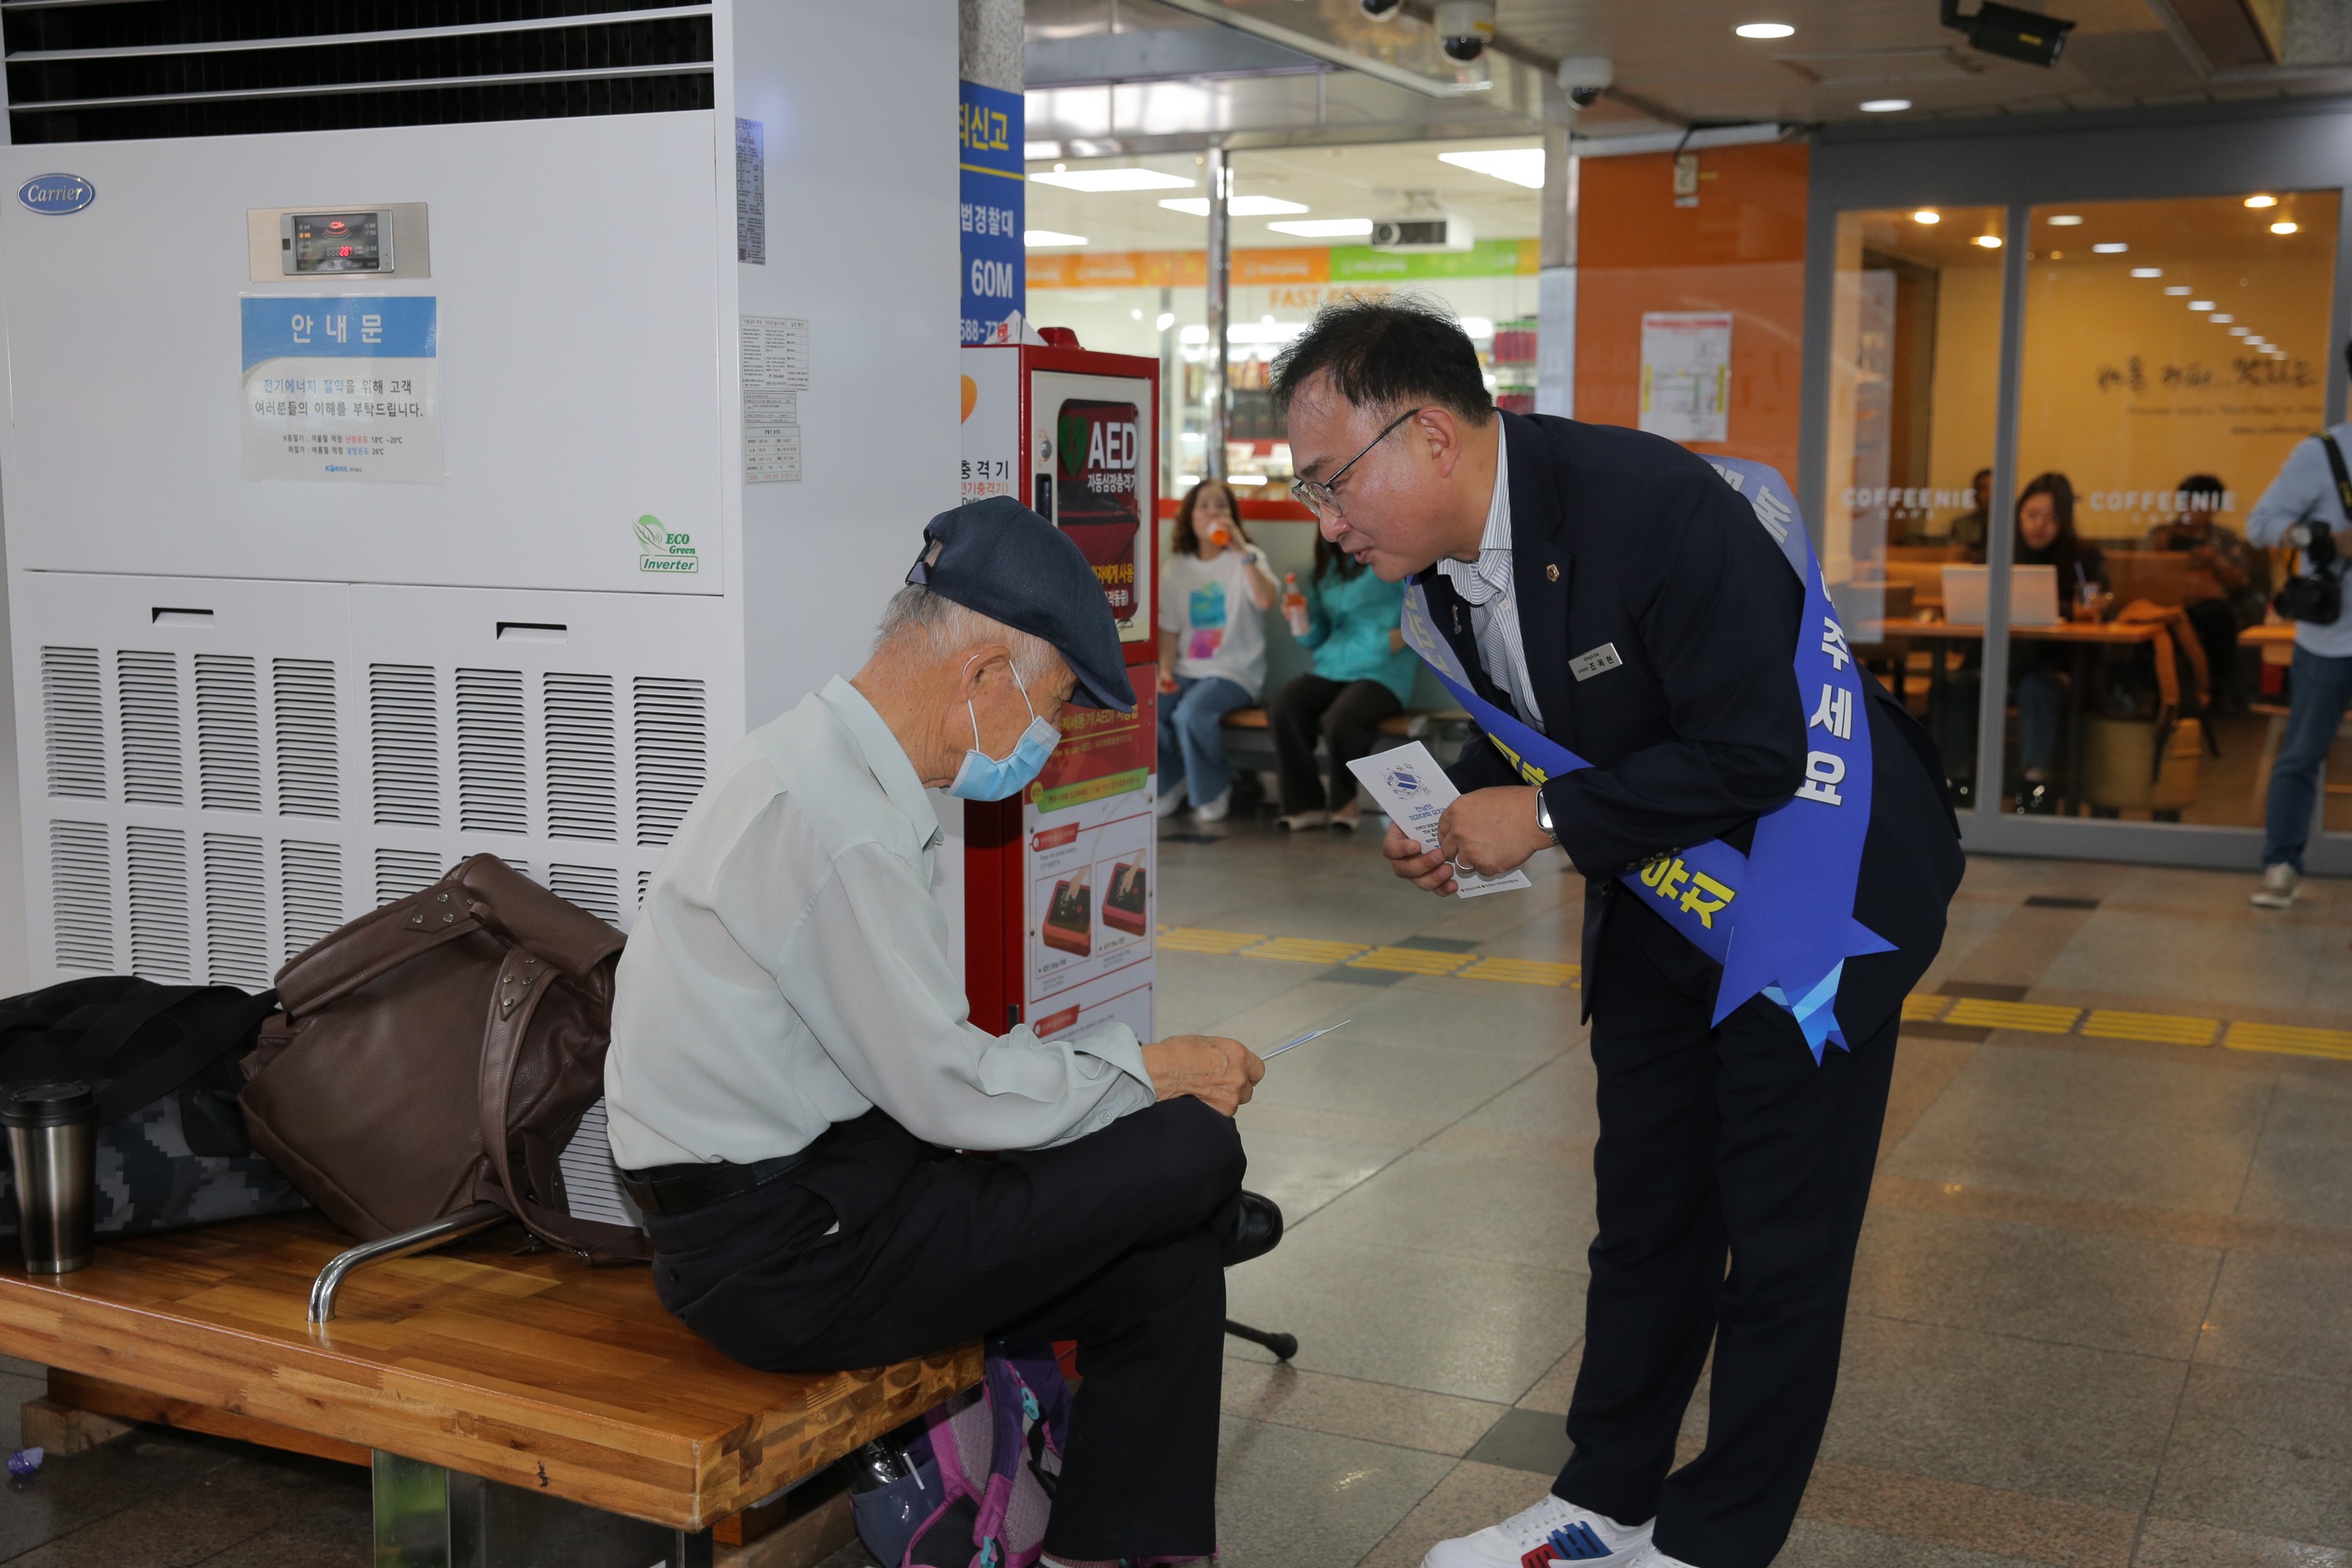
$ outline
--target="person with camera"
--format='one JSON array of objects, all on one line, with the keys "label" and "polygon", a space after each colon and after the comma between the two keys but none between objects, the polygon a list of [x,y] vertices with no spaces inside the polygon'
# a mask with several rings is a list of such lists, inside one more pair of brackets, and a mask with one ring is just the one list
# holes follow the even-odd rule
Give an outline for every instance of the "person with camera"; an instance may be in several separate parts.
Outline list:
[{"label": "person with camera", "polygon": [[[2288,723],[2274,763],[2266,803],[2262,884],[2250,897],[2256,908],[2284,910],[2296,902],[2323,766],[2352,697],[2352,621],[2343,615],[2345,564],[2342,552],[2352,525],[2352,473],[2347,473],[2345,447],[2352,442],[2352,420],[2298,443],[2246,520],[2248,542],[2264,548],[2291,545],[2298,551],[2295,574],[2277,595],[2274,607],[2295,623]],[[2347,343],[2347,363],[2352,363],[2352,343]]]}]

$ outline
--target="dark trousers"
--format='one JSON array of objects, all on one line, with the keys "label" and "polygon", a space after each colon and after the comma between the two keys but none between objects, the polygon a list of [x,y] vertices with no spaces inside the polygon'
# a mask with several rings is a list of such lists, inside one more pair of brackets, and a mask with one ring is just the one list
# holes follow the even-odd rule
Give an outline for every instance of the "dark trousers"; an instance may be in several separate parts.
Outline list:
[{"label": "dark trousers", "polygon": [[650,1216],[656,1289],[667,1308],[722,1352],[761,1370],[808,1373],[879,1366],[989,1335],[1025,1345],[1075,1339],[1081,1378],[1045,1547],[1055,1555],[1082,1559],[1206,1555],[1213,1552],[1224,1291],[1216,1229],[1231,1221],[1244,1164],[1234,1123],[1189,1096],[1162,1102],[1064,1147],[986,1157],[958,1156],[922,1143],[878,1110],[834,1129],[817,1156],[770,1185],[677,1216]]},{"label": "dark trousers", "polygon": [[[1370,753],[1379,743],[1378,724],[1402,711],[1403,706],[1391,688],[1369,679],[1345,683],[1308,673],[1292,679],[1273,695],[1267,705],[1279,767],[1282,813],[1342,808],[1354,799],[1357,784],[1346,763]],[[1318,736],[1328,749],[1328,790],[1316,769],[1316,748]]]},{"label": "dark trousers", "polygon": [[[1764,1568],[1784,1542],[1819,1448],[1834,1389],[1850,1278],[1885,1106],[1899,1018],[1891,1017],[1846,1053],[1830,1046],[1818,1067],[1785,1011],[1759,997],[1710,1028],[1712,986],[1669,975],[1633,939],[1631,921],[1647,911],[1619,909],[1603,931],[1591,1026],[1601,1134],[1594,1154],[1600,1232],[1591,1247],[1585,1349],[1567,1426],[1575,1449],[1553,1489],[1564,1499],[1628,1524],[1656,1517],[1657,1549],[1700,1568]],[[1715,1353],[1706,1448],[1673,1471],[1677,1431],[1711,1345]]]}]

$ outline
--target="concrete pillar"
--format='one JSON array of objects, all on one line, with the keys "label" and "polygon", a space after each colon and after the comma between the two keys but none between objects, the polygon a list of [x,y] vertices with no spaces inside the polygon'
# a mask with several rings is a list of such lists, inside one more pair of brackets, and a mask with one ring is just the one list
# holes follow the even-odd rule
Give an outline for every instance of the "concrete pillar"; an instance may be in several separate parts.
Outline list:
[{"label": "concrete pillar", "polygon": [[1206,381],[1207,419],[1205,475],[1220,479],[1226,478],[1226,444],[1229,430],[1228,360],[1229,291],[1231,250],[1228,204],[1231,180],[1227,151],[1221,144],[1208,150],[1209,200],[1206,267],[1206,324],[1211,343]]},{"label": "concrete pillar", "polygon": [[959,0],[960,40],[960,76],[966,80],[1012,92],[1021,92],[1026,84],[1023,0]]},{"label": "concrete pillar", "polygon": [[1536,412],[1571,418],[1574,415],[1576,282],[1577,279],[1578,162],[1570,153],[1572,117],[1548,122],[1545,131],[1545,183],[1542,195],[1538,281]]}]

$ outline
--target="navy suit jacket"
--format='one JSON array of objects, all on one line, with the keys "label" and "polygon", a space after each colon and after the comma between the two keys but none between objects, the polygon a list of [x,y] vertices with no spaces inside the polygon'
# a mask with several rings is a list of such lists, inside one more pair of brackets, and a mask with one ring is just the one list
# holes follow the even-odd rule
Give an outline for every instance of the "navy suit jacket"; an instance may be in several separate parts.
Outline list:
[{"label": "navy suit jacket", "polygon": [[[1603,922],[1622,920],[1650,960],[1687,994],[1712,1001],[1721,969],[1617,883],[1618,873],[1657,854],[1720,837],[1745,851],[1759,816],[1790,799],[1804,773],[1808,711],[1792,668],[1804,591],[1749,506],[1706,460],[1663,438],[1622,428],[1504,413],[1516,592],[1529,675],[1548,735],[1593,765],[1550,780],[1542,790],[1563,847],[1588,879],[1582,959],[1586,1012],[1607,982],[1595,963]],[[1964,863],[1933,742],[1891,695],[1865,674],[1874,760],[1872,812],[1853,914],[1897,949],[1847,963],[1837,1014],[1853,1039],[1884,1023],[1933,959]],[[1486,699],[1510,712],[1517,707],[1479,666],[1468,607],[1434,567],[1420,574],[1435,624]],[[1450,773],[1462,790],[1523,782],[1482,734],[1474,736]],[[1622,662],[1579,681],[1570,661],[1609,644]]]}]

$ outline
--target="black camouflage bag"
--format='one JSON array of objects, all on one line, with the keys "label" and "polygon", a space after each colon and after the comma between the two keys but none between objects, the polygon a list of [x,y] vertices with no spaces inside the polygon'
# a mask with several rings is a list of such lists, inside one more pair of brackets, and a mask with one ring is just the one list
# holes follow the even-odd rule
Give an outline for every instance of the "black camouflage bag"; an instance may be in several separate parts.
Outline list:
[{"label": "black camouflage bag", "polygon": [[[306,1207],[306,1201],[250,1146],[236,1097],[243,1080],[236,1063],[252,1049],[258,1025],[277,1008],[274,992],[253,995],[228,986],[166,986],[131,976],[103,976],[69,982],[0,1002],[0,1093],[36,1082],[79,1079],[98,1090],[95,1226],[100,1235],[137,1234]],[[17,1219],[11,1173],[0,1172],[0,1236],[14,1236]]]}]

